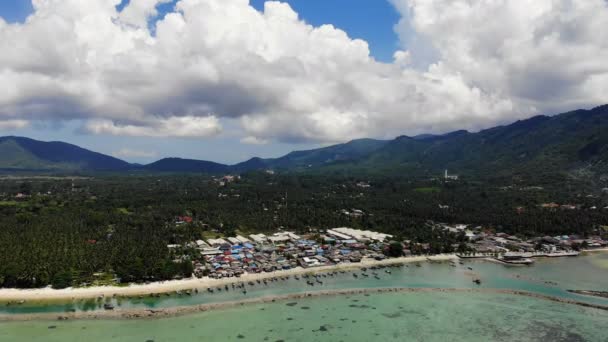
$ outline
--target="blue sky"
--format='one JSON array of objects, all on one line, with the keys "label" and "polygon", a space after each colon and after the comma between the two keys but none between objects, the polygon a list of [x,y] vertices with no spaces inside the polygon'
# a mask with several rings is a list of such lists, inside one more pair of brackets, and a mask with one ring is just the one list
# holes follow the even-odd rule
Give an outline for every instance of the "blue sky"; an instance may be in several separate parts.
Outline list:
[{"label": "blue sky", "polygon": [[[250,145],[241,143],[239,139],[229,134],[218,138],[196,139],[129,137],[110,137],[103,135],[97,136],[77,132],[81,122],[73,122],[41,127],[36,125],[10,132],[0,132],[0,135],[15,134],[43,140],[59,140],[73,143],[100,152],[110,154],[125,148],[132,150],[152,152],[154,156],[124,158],[130,161],[143,163],[169,156],[210,160],[229,163],[239,162],[254,156],[269,157],[276,157],[294,150],[308,149],[320,146],[313,143],[294,144],[275,142],[264,145]],[[400,16],[388,1],[374,0],[287,0],[293,9],[300,14],[300,18],[313,25],[331,24],[347,32],[350,37],[364,39],[369,43],[372,55],[380,61],[390,61],[398,43],[398,39],[393,28]],[[10,23],[21,22],[33,11],[30,0],[0,0],[0,16]],[[174,2],[158,6],[160,16],[173,8]],[[259,10],[263,10],[264,0],[252,0],[251,4]],[[236,123],[223,123],[230,126]]]}]

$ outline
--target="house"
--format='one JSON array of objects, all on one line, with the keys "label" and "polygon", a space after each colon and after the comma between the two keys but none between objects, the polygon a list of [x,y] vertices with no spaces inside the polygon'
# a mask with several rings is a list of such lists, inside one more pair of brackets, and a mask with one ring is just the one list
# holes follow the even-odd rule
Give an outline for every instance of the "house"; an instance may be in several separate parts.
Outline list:
[{"label": "house", "polygon": [[335,230],[329,229],[328,231],[327,229],[327,234],[328,234],[334,237],[339,240],[347,240],[352,239],[352,237],[348,235],[341,233]]},{"label": "house", "polygon": [[290,241],[295,241],[300,240],[300,236],[297,235],[291,232],[281,232],[271,235],[273,236],[268,237],[268,240],[274,244],[287,242]]},{"label": "house", "polygon": [[240,235],[237,235],[236,238],[240,243],[245,244],[250,242],[250,240]]},{"label": "house", "polygon": [[301,267],[310,267],[321,266],[320,261],[314,258],[305,257],[301,259],[304,262],[300,264],[303,266]]},{"label": "house", "polygon": [[262,234],[253,234],[248,236],[253,240],[253,242],[261,244],[262,243],[266,242],[268,239],[266,235]]},{"label": "house", "polygon": [[231,244],[235,245],[239,245],[241,242],[240,240],[234,237],[228,237],[227,239]]},{"label": "house", "polygon": [[210,246],[217,247],[221,245],[224,245],[229,243],[225,240],[220,238],[221,239],[208,239],[207,242]]},{"label": "house", "polygon": [[211,247],[204,241],[202,240],[198,240],[195,242],[199,249],[200,248],[207,248]]},{"label": "house", "polygon": [[220,255],[224,253],[219,249],[217,248],[203,248],[201,251],[201,255],[206,256],[211,256]]}]

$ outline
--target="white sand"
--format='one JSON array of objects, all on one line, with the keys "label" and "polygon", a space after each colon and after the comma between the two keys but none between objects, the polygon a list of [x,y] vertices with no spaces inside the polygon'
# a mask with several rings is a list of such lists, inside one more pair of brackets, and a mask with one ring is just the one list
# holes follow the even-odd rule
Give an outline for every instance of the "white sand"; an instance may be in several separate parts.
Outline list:
[{"label": "white sand", "polygon": [[454,254],[430,256],[422,256],[394,258],[379,261],[367,258],[358,263],[348,263],[310,268],[299,268],[269,273],[247,274],[237,278],[212,279],[207,277],[199,279],[195,278],[180,280],[157,282],[143,285],[133,284],[127,287],[117,287],[107,286],[103,287],[71,288],[56,290],[51,288],[33,289],[0,289],[0,301],[28,301],[51,300],[86,299],[104,297],[120,296],[125,297],[165,293],[188,290],[222,286],[233,283],[253,281],[290,275],[314,273],[382,265],[422,262],[429,260],[436,261],[444,261],[458,259]]}]

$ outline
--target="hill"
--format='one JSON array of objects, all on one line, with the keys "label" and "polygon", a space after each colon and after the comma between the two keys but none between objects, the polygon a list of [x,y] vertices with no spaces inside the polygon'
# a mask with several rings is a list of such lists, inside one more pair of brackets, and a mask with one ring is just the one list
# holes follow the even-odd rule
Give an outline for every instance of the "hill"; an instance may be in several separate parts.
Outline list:
[{"label": "hill", "polygon": [[550,117],[546,116],[538,116],[508,125],[496,127],[475,133],[459,131],[444,135],[418,139],[407,137],[400,137],[348,167],[393,171],[407,171],[427,174],[440,172],[446,168],[455,172],[478,175],[491,173],[499,175],[553,171],[557,172],[608,171],[608,105],[588,110],[579,110]]},{"label": "hill", "polygon": [[171,172],[178,173],[183,172],[190,173],[194,172],[201,173],[222,173],[231,171],[227,165],[206,161],[188,159],[174,158],[165,158],[150,164],[142,166],[141,169],[154,172]]},{"label": "hill", "polygon": [[119,159],[81,148],[77,146],[61,142],[44,142],[22,137],[10,137],[0,137],[0,169],[11,170],[58,171],[122,171],[131,168],[131,164]]},{"label": "hill", "polygon": [[230,168],[237,171],[246,171],[260,169],[284,169],[288,170],[301,169],[307,169],[348,162],[356,161],[369,155],[385,145],[387,141],[368,139],[359,139],[346,143],[310,150],[292,152],[280,158],[269,159],[253,158],[245,162],[234,165]]}]

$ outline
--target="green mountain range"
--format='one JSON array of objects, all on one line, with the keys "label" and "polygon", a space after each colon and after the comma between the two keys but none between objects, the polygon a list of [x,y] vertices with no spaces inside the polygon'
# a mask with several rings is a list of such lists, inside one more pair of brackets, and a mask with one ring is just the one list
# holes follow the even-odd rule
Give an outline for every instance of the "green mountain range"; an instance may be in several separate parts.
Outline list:
[{"label": "green mountain range", "polygon": [[61,142],[42,142],[20,137],[0,137],[0,169],[8,170],[73,171],[117,171],[136,170],[152,172],[192,172],[213,173],[242,172],[267,169],[291,171],[342,172],[404,173],[422,175],[442,173],[446,169],[458,174],[474,174],[515,175],[519,173],[548,172],[558,172],[602,174],[608,172],[608,104],[589,110],[578,110],[553,116],[538,116],[474,133],[463,131],[458,131],[442,135],[403,136],[390,140],[359,139],[346,143],[310,150],[292,152],[282,157],[270,159],[254,158],[235,165],[228,165],[206,161],[171,158],[163,159],[148,165],[137,165]]},{"label": "green mountain range", "polygon": [[44,142],[22,137],[10,137],[0,137],[0,169],[7,170],[42,171],[56,171],[60,172],[73,171],[121,171],[130,169],[132,165],[122,160],[99,153],[90,151],[77,146],[61,142]]}]

